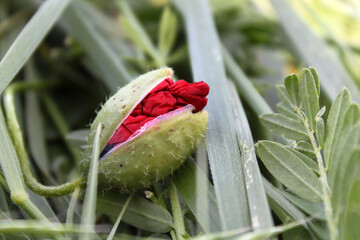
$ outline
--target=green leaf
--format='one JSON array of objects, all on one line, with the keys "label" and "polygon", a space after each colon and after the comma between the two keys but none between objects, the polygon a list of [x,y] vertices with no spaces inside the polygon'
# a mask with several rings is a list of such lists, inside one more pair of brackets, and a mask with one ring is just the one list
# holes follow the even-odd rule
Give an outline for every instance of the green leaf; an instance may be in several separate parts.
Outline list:
[{"label": "green leaf", "polygon": [[292,107],[290,108],[294,110],[294,106],[286,89],[284,85],[276,85],[276,87],[277,93],[282,102],[286,104],[286,105]]},{"label": "green leaf", "polygon": [[159,36],[158,43],[158,48],[163,57],[166,58],[173,47],[176,39],[178,28],[177,30],[177,25],[178,25],[176,16],[171,10],[168,6],[163,11],[160,22]]},{"label": "green leaf", "polygon": [[360,167],[360,152],[358,149],[353,155],[347,170],[345,179],[343,186],[343,200],[342,204],[343,212],[340,217],[339,221],[340,229],[340,239],[347,239],[345,240],[358,239],[360,236],[358,228],[360,221],[360,179],[359,175]]},{"label": "green leaf", "polygon": [[[127,209],[123,216],[122,220],[127,223],[141,229],[152,232],[163,233],[170,231],[173,227],[173,222],[172,217],[168,211],[159,205],[153,203],[141,197],[137,196],[133,196],[133,197],[127,208]],[[128,197],[124,195],[114,192],[109,191],[98,195],[97,207],[97,211],[104,214],[108,215],[111,219],[115,220],[118,216],[120,211],[126,203]]]},{"label": "green leaf", "polygon": [[316,122],[315,129],[316,138],[321,149],[324,145],[324,141],[325,127],[324,120],[320,117],[321,118],[318,118]]},{"label": "green leaf", "polygon": [[317,72],[313,67],[309,67],[309,69],[314,79],[318,94],[320,97],[320,84],[319,77]]},{"label": "green leaf", "polygon": [[315,129],[315,117],[316,115],[319,111],[319,96],[317,90],[315,81],[311,73],[308,69],[304,69],[303,79],[302,81],[300,98],[301,96],[301,105],[304,110],[306,116],[310,125],[313,130]]},{"label": "green leaf", "polygon": [[241,157],[236,136],[232,110],[229,104],[230,98],[227,86],[227,79],[222,58],[221,47],[219,43],[219,37],[216,32],[214,21],[207,1],[177,0],[174,2],[182,14],[185,21],[189,47],[192,72],[194,81],[201,81],[206,80],[210,87],[217,91],[211,91],[208,97],[208,102],[207,109],[209,113],[209,124],[207,134],[208,153],[211,171],[223,230],[230,230],[248,226],[252,223],[248,213],[247,200],[238,196],[246,196],[246,187],[241,166],[239,163]]},{"label": "green leaf", "polygon": [[331,107],[327,120],[326,125],[326,136],[324,146],[324,157],[326,166],[329,166],[334,149],[334,145],[336,138],[339,134],[344,117],[347,110],[351,103],[351,99],[349,91],[347,89],[343,89],[338,95],[335,100]]},{"label": "green leaf", "polygon": [[40,7],[21,32],[13,43],[0,63],[0,95],[5,88],[20,70],[44,38],[61,15],[71,0],[48,0],[41,5]]},{"label": "green leaf", "polygon": [[312,146],[309,142],[301,141],[300,141],[295,144],[297,145],[293,148],[303,154],[312,159],[316,157],[314,150]]},{"label": "green leaf", "polygon": [[333,159],[333,160],[329,170],[329,184],[333,192],[333,207],[336,211],[340,210],[343,206],[343,190],[349,186],[343,183],[347,182],[348,174],[349,169],[353,163],[350,162],[359,147],[360,133],[360,123],[353,127],[348,127],[344,124],[345,128],[343,128],[344,134],[340,135],[338,146],[336,146],[336,150],[340,152]]},{"label": "green leaf", "polygon": [[283,102],[281,102],[276,105],[279,113],[289,118],[296,120],[298,120],[298,116],[293,110],[291,106]]},{"label": "green leaf", "polygon": [[323,106],[316,115],[315,120],[316,120],[321,117],[322,117],[326,110],[326,106]]},{"label": "green leaf", "polygon": [[299,96],[300,82],[296,74],[292,74],[288,76],[287,76],[284,81],[285,87],[293,104],[296,106],[299,106]]},{"label": "green leaf", "polygon": [[205,233],[221,231],[221,226],[217,204],[214,189],[212,185],[209,181],[207,177],[200,168],[191,157],[175,175],[173,179],[176,188],[185,202],[192,212],[201,226]]},{"label": "green leaf", "polygon": [[256,144],[257,151],[259,156],[269,171],[283,184],[299,196],[312,202],[317,202],[321,200],[322,195],[321,184],[318,178],[308,166],[300,159],[294,154],[282,145],[274,142],[268,141],[261,141]]},{"label": "green leaf", "polygon": [[290,147],[284,146],[286,149],[294,154],[303,162],[310,168],[315,172],[319,171],[318,170],[318,166],[316,162],[312,159],[305,155]]},{"label": "green leaf", "polygon": [[[263,177],[263,181],[266,192],[272,209],[275,213],[281,220],[284,224],[292,220],[300,221],[304,221],[306,217],[305,214],[296,207],[288,200],[283,196],[279,189],[276,188]],[[313,236],[315,234],[321,239],[328,240],[327,231],[322,228],[322,227],[315,224],[316,223],[308,222],[309,227],[304,224],[304,228]]]},{"label": "green leaf", "polygon": [[321,220],[326,220],[325,212],[321,203],[314,203],[298,197],[286,191],[281,191],[282,194],[296,206],[302,210],[309,215]]},{"label": "green leaf", "polygon": [[299,122],[290,118],[287,117],[280,114],[265,114],[260,116],[261,123],[267,127],[276,134],[283,136],[290,139],[297,140],[303,140],[308,138],[305,127]]}]

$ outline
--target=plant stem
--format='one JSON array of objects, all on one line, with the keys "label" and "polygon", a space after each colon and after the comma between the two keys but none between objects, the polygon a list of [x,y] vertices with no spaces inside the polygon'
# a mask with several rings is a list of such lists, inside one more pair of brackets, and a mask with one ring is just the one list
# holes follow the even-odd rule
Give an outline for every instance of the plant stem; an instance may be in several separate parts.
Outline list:
[{"label": "plant stem", "polygon": [[316,157],[319,169],[320,179],[322,186],[322,197],[325,209],[325,212],[327,220],[327,224],[329,229],[330,235],[330,239],[333,240],[337,240],[338,238],[338,232],[336,223],[334,218],[332,206],[331,201],[330,190],[327,177],[326,170],[324,164],[324,163],[320,150],[320,148],[317,143],[314,136],[314,132],[312,131],[307,119],[304,118],[301,114],[299,109],[296,110],[296,111],[300,119],[302,120],[307,132],[307,134],[313,147]]},{"label": "plant stem", "polygon": [[172,179],[170,180],[169,189],[170,200],[173,216],[174,226],[176,234],[178,240],[184,240],[183,236],[187,235],[185,228],[184,222],[182,209],[181,208],[180,203],[176,189]]},{"label": "plant stem", "polygon": [[52,82],[26,82],[24,83],[15,83],[8,87],[4,93],[4,106],[6,114],[9,129],[11,137],[13,141],[17,155],[19,159],[19,164],[23,173],[25,182],[30,189],[35,192],[41,195],[46,196],[59,196],[68,194],[74,191],[75,188],[84,185],[85,181],[83,176],[80,177],[70,182],[57,186],[45,186],[38,182],[32,174],[29,163],[29,161],[22,134],[19,124],[17,120],[15,108],[14,103],[14,94],[19,91],[25,90],[36,89],[45,89],[54,86]]}]

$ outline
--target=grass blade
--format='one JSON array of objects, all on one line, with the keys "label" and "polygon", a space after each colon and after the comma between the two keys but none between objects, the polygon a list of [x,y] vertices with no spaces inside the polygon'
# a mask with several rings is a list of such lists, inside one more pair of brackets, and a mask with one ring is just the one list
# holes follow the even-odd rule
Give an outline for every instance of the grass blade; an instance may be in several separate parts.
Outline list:
[{"label": "grass blade", "polygon": [[11,80],[12,80],[29,58],[60,16],[71,0],[48,0],[42,4],[30,21],[27,24],[18,36],[0,63],[0,95]]},{"label": "grass blade", "polygon": [[131,194],[126,201],[120,213],[119,214],[119,215],[108,237],[107,236],[107,240],[111,240],[113,239],[117,229],[124,214],[127,207],[131,200],[133,196],[133,194]]},{"label": "grass blade", "polygon": [[107,41],[105,34],[99,31],[99,28],[93,18],[97,19],[99,13],[90,7],[90,5],[83,1],[73,1],[72,3],[64,14],[64,27],[83,47],[91,60],[97,67],[101,73],[100,75],[108,88],[112,93],[120,86],[124,85],[130,81],[131,77],[124,65],[121,59]]},{"label": "grass blade", "polygon": [[95,223],[96,201],[97,196],[98,176],[98,170],[100,150],[100,138],[101,130],[103,126],[101,122],[99,122],[96,130],[95,137],[93,144],[92,159],[90,165],[88,177],[87,186],[84,203],[82,219],[82,229],[85,233],[80,236],[81,240],[91,239],[91,235],[95,232],[93,228]]},{"label": "grass blade", "polygon": [[186,22],[186,28],[190,51],[193,77],[195,81],[201,81],[205,79],[211,88],[207,108],[209,112],[209,126],[207,134],[209,159],[223,230],[229,230],[236,229],[251,225],[248,206],[246,198],[238,197],[246,195],[246,191],[242,169],[240,164],[240,154],[236,137],[231,108],[228,104],[230,100],[227,85],[224,66],[222,59],[221,48],[209,7],[206,0],[193,1],[187,0],[182,1],[176,0],[175,2],[183,14],[183,18]]},{"label": "grass blade", "polygon": [[[147,231],[161,233],[168,232],[173,226],[173,221],[171,216],[169,212],[165,209],[159,205],[153,203],[141,197],[134,196],[129,204],[125,213],[124,212],[123,221],[136,227]],[[126,202],[127,196],[114,192],[106,192],[102,194],[99,194],[97,204],[97,210],[102,213],[107,214],[110,218],[115,220],[118,216],[118,212],[113,209],[122,209]]]},{"label": "grass blade", "polygon": [[254,145],[252,136],[245,112],[241,103],[238,95],[232,82],[230,82],[229,89],[232,100],[232,106],[234,114],[234,118],[236,125],[236,131],[241,153],[241,157],[247,192],[247,196],[249,204],[250,214],[252,222],[252,227],[254,230],[272,227],[273,223],[270,208],[266,196],[259,167],[254,149]]},{"label": "grass blade", "polygon": [[[207,177],[191,157],[184,165],[181,169],[174,177],[173,181],[176,186],[176,188],[187,205],[195,216],[205,233],[221,231],[221,227],[214,189]],[[202,184],[200,188],[196,186],[198,186],[196,181],[201,181]],[[200,199],[204,200],[200,203],[196,201]],[[205,199],[207,203],[204,202]]]},{"label": "grass blade", "polygon": [[244,98],[251,108],[259,115],[273,112],[270,107],[251,82],[247,77],[240,67],[237,65],[235,61],[227,50],[223,46],[223,54],[224,60],[226,67],[240,93]]},{"label": "grass blade", "polygon": [[326,95],[332,100],[336,99],[337,94],[344,86],[350,89],[352,97],[356,102],[360,102],[360,92],[359,90],[337,56],[331,51],[324,41],[315,35],[311,30],[299,17],[288,1],[282,0],[270,0],[277,13],[285,31],[295,46],[300,57],[308,64],[316,68],[322,81],[322,87],[325,91]]}]

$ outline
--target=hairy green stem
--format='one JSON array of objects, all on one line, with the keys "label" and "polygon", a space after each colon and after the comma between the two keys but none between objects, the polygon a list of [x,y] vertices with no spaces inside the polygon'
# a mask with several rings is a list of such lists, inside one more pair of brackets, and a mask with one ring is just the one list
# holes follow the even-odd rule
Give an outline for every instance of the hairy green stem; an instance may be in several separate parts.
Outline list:
[{"label": "hairy green stem", "polygon": [[185,228],[183,216],[183,213],[180,204],[179,198],[174,184],[172,179],[170,180],[169,189],[170,200],[173,216],[174,226],[176,234],[178,240],[184,240],[184,236],[187,234]]},{"label": "hairy green stem", "polygon": [[337,240],[338,238],[338,230],[336,222],[334,218],[334,216],[331,201],[331,195],[324,163],[320,150],[320,148],[314,137],[314,132],[311,128],[308,122],[308,120],[303,117],[299,109],[297,109],[297,113],[300,119],[302,120],[315,153],[319,169],[320,179],[322,186],[322,199],[324,204],[327,223],[329,229],[330,235],[330,239],[333,240]]},{"label": "hairy green stem", "polygon": [[54,82],[27,82],[23,83],[17,83],[10,85],[4,93],[4,106],[7,118],[8,125],[11,137],[14,143],[16,152],[18,156],[19,160],[19,164],[21,169],[23,173],[25,182],[30,189],[35,192],[41,195],[46,196],[59,196],[68,194],[74,191],[75,188],[81,186],[85,184],[84,177],[82,176],[70,182],[57,186],[45,186],[38,182],[32,174],[26,149],[25,147],[21,129],[17,120],[14,103],[14,94],[19,91],[25,90],[38,89],[46,89],[50,87],[54,86]]}]

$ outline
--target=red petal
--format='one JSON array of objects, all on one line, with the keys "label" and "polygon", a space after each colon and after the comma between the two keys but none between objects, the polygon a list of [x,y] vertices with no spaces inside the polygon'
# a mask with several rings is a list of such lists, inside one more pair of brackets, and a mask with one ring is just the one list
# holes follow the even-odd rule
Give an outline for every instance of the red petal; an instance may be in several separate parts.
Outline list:
[{"label": "red petal", "polygon": [[199,82],[190,84],[183,80],[179,80],[169,87],[170,92],[175,96],[183,103],[180,104],[185,104],[182,102],[186,102],[187,104],[191,104],[196,107],[196,111],[201,111],[206,105],[207,101],[206,97],[209,93],[209,89],[208,85],[204,82]]},{"label": "red petal", "polygon": [[207,105],[207,96],[209,92],[209,88],[207,84],[203,82],[199,82],[191,84],[183,80],[180,80],[174,83],[170,78],[167,78],[150,91],[148,95],[137,105],[130,115],[117,130],[107,145],[113,144],[117,144],[125,141],[135,132],[139,129],[147,122],[152,120],[158,116],[182,107],[191,104],[195,107],[196,111],[200,111]]},{"label": "red petal", "polygon": [[168,92],[163,91],[159,92],[153,93],[143,102],[143,115],[155,117],[166,113],[173,109],[176,103],[176,98],[175,98]]}]

